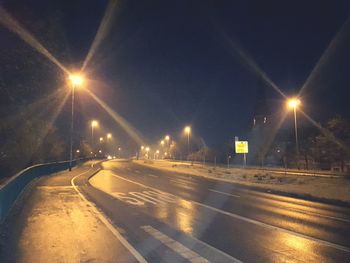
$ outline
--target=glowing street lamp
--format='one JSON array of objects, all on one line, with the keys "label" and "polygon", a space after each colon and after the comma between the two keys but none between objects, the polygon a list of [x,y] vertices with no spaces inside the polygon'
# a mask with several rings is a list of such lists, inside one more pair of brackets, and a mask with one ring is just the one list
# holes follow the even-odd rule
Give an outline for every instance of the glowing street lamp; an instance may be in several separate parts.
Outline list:
[{"label": "glowing street lamp", "polygon": [[107,139],[111,139],[112,138],[112,134],[110,133],[107,134]]},{"label": "glowing street lamp", "polygon": [[69,79],[73,86],[80,86],[82,85],[84,81],[84,77],[80,74],[74,73],[76,74],[73,74],[69,75]]},{"label": "glowing street lamp", "polygon": [[301,103],[300,99],[296,98],[292,98],[287,100],[287,105],[290,109],[294,109],[298,107]]},{"label": "glowing street lamp", "polygon": [[297,164],[299,161],[299,146],[298,139],[297,122],[297,108],[300,106],[301,102],[299,98],[289,98],[286,103],[288,108],[291,109],[293,109],[294,115],[294,120],[295,136],[296,150]]},{"label": "glowing street lamp", "polygon": [[164,140],[161,140],[160,144],[162,145],[160,146],[164,146],[165,143]]},{"label": "glowing street lamp", "polygon": [[91,127],[97,127],[98,125],[98,121],[96,120],[92,120],[91,123]]},{"label": "glowing street lamp", "polygon": [[145,150],[146,152],[145,157],[146,155],[148,160],[149,159],[149,155],[150,147],[146,147]]},{"label": "glowing street lamp", "polygon": [[72,86],[71,93],[71,118],[70,137],[70,152],[69,171],[73,170],[72,169],[73,149],[73,139],[74,119],[74,98],[75,88],[80,87],[81,87],[84,81],[84,77],[80,74],[70,74],[68,78]]},{"label": "glowing street lamp", "polygon": [[104,139],[105,138],[101,137],[99,139],[100,143],[102,143]]},{"label": "glowing street lamp", "polygon": [[91,146],[94,147],[94,141],[93,136],[94,138],[93,134],[94,136],[94,128],[97,127],[98,127],[98,121],[96,120],[92,120],[91,123]]},{"label": "glowing street lamp", "polygon": [[188,155],[190,152],[190,140],[191,128],[190,126],[186,126],[184,129],[185,134],[187,134],[188,149]]},{"label": "glowing street lamp", "polygon": [[158,150],[157,149],[154,153],[154,159],[153,157],[154,160],[158,158],[160,151]]}]

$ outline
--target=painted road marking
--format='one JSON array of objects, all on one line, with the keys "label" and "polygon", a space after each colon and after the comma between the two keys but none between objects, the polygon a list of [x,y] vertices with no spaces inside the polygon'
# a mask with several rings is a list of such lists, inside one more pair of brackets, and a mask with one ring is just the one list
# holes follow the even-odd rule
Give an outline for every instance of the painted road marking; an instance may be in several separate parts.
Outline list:
[{"label": "painted road marking", "polygon": [[182,178],[178,177],[174,177],[171,179],[169,180],[174,180],[175,182],[175,180],[182,183],[191,184],[197,184],[195,182]]},{"label": "painted road marking", "polygon": [[152,227],[148,225],[146,226],[142,226],[141,228],[156,239],[180,255],[184,258],[191,262],[196,263],[204,263],[209,262],[208,260],[202,257],[192,250],[191,250],[180,243]]},{"label": "painted road marking", "polygon": [[239,195],[229,194],[231,193],[222,192],[217,190],[211,189],[208,190],[210,191],[222,194],[224,195],[236,197],[241,197]]},{"label": "painted road marking", "polygon": [[[253,199],[257,199],[251,195],[253,195],[257,196],[262,199],[266,199],[270,201],[275,201],[269,205],[271,205],[280,208],[309,215],[322,217],[345,222],[350,223],[349,219],[343,217],[333,216],[305,210],[297,208],[292,208],[284,206],[283,207],[283,203],[287,203],[295,207],[306,207],[312,209],[318,208],[305,203],[302,203],[303,200],[290,200],[289,197],[283,196],[278,196],[274,194],[272,194],[260,193],[249,190],[242,190],[248,193],[248,197]],[[343,211],[340,211],[324,209],[322,207],[318,209],[321,209],[327,212],[338,213],[343,213]],[[277,204],[274,203],[277,202],[282,203],[281,205]],[[289,200],[286,199],[288,198]]]},{"label": "painted road marking", "polygon": [[140,171],[139,170],[135,170],[136,173],[140,174]]},{"label": "painted road marking", "polygon": [[194,185],[194,184],[190,182],[186,182],[180,181],[173,179],[169,179],[170,181],[178,185],[189,187],[193,187]]},{"label": "painted road marking", "polygon": [[[343,218],[326,215],[325,215],[310,211],[302,210],[294,208],[285,207],[280,205],[275,204],[271,204],[272,206],[295,212],[309,215],[322,217],[325,218],[336,220],[345,222],[350,223],[350,220]],[[218,191],[213,189],[209,189],[209,191],[216,192],[224,195],[236,197],[241,197],[238,195],[231,194],[224,192]]]},{"label": "painted road marking", "polygon": [[89,170],[80,174],[79,174],[73,178],[72,177],[71,183],[73,187],[78,194],[82,199],[83,201],[87,203],[94,213],[100,220],[113,234],[124,246],[137,260],[138,262],[143,263],[147,263],[146,259],[125,239],[101,212],[98,211],[94,204],[87,200],[84,195],[80,192],[74,182],[76,178],[86,173],[92,169],[89,169]]},{"label": "painted road marking", "polygon": [[[180,199],[190,202],[191,202],[199,206],[207,208],[214,211],[231,217],[237,219],[244,221],[263,227],[273,230],[279,231],[282,232],[296,236],[309,240],[316,242],[329,247],[348,252],[350,252],[350,248],[340,245],[327,241],[296,232],[290,230],[275,226],[259,221],[226,211],[201,203],[191,200],[187,200],[179,196],[172,194],[171,195],[175,196]],[[161,191],[161,190],[155,188],[150,186],[145,185],[141,183],[133,181],[129,179],[124,178],[115,174],[112,174],[113,176],[132,183],[142,186],[142,187],[152,189],[156,191]]]},{"label": "painted road marking", "polygon": [[[172,203],[176,202],[177,198],[166,193],[157,191],[158,192],[152,191],[144,191],[140,192],[127,192],[129,193],[113,192],[109,194],[121,201],[134,205],[141,206],[145,205],[145,203],[150,203],[155,205],[158,204],[164,205],[167,203]],[[102,190],[103,192],[103,189],[99,189]]]},{"label": "painted road marking", "polygon": [[158,178],[158,176],[151,174],[147,174],[145,175],[153,177]]}]

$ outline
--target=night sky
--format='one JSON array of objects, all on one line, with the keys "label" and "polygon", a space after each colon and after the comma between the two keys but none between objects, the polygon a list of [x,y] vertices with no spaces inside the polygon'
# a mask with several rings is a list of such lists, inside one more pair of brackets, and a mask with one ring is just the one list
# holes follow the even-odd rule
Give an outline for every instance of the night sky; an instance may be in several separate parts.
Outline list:
[{"label": "night sky", "polygon": [[[178,0],[174,1],[124,0],[118,2],[115,14],[109,31],[88,67],[89,77],[94,80],[90,89],[130,123],[148,140],[156,140],[167,133],[178,135],[186,124],[190,124],[197,136],[201,136],[207,144],[221,143],[232,139],[236,135],[244,138],[251,125],[260,78],[238,54],[234,47],[240,47],[286,95],[297,94],[320,58],[335,37],[334,42],[317,73],[302,94],[304,109],[317,121],[321,122],[337,114],[350,118],[349,96],[350,82],[350,23],[347,19],[350,14],[350,0],[296,1],[205,1]],[[55,57],[69,68],[80,66],[90,47],[106,8],[108,1],[23,1],[13,0],[0,2],[21,24],[36,36],[39,40]],[[64,76],[58,68],[8,30],[0,28],[0,52],[2,96],[6,96],[3,88],[18,89],[35,86],[35,90],[27,98],[34,101],[51,92],[64,82]],[[88,119],[98,118],[122,140],[127,137],[98,105],[84,94],[78,94],[78,110],[83,118],[77,122],[82,130]],[[269,86],[267,98],[273,112],[280,111],[283,98]],[[67,106],[57,122],[65,123],[68,110]],[[13,101],[20,103],[20,99]]]}]

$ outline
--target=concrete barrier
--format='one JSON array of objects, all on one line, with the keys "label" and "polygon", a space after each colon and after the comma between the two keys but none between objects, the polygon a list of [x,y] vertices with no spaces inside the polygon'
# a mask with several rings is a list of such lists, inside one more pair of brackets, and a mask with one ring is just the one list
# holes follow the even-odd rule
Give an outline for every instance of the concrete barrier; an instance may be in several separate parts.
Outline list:
[{"label": "concrete barrier", "polygon": [[[64,161],[62,162],[57,162],[44,164],[40,164],[29,167],[21,171],[12,177],[8,180],[2,185],[0,185],[0,223],[2,223],[9,212],[11,208],[20,194],[27,185],[30,182],[34,179],[41,176],[46,175],[65,170],[69,168],[69,161]],[[79,159],[73,161],[72,166],[74,166],[81,162],[85,161],[87,159]]]}]

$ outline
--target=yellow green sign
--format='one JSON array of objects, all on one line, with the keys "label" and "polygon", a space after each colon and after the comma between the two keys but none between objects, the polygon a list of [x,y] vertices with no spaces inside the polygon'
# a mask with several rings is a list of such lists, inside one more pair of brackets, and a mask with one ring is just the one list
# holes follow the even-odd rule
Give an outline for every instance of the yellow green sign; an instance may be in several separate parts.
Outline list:
[{"label": "yellow green sign", "polygon": [[235,152],[238,153],[248,153],[248,141],[235,141]]}]

